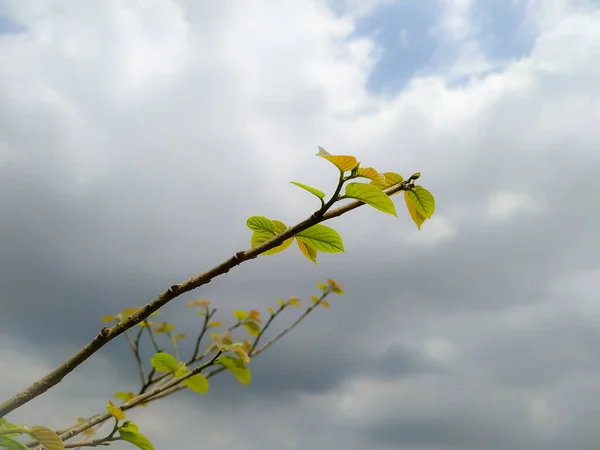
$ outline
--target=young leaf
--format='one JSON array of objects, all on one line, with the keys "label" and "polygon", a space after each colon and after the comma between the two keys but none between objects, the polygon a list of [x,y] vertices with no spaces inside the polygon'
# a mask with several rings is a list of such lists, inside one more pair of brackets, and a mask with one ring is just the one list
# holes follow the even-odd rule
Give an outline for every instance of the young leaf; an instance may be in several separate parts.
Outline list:
[{"label": "young leaf", "polygon": [[[382,190],[392,186],[403,181],[403,177],[397,173],[391,172],[387,172],[383,174],[383,181],[376,180],[372,180],[370,184],[375,186]],[[396,193],[391,195],[398,194]]]},{"label": "young leaf", "polygon": [[101,322],[106,323],[116,320],[116,317],[112,315],[106,315],[108,316],[104,316],[101,320]]},{"label": "young leaf", "polygon": [[263,216],[252,216],[247,219],[247,226],[250,230],[260,232],[264,232],[275,233],[275,226],[273,222],[269,219]]},{"label": "young leaf", "polygon": [[244,326],[249,333],[254,336],[258,336],[259,335],[261,330],[259,325],[256,323],[252,321],[246,321],[248,322],[244,322]]},{"label": "young leaf", "polygon": [[369,184],[359,183],[351,183],[346,186],[345,192],[345,196],[359,200],[385,213],[397,216],[393,201],[383,191],[376,187]]},{"label": "young leaf", "polygon": [[271,315],[275,315],[275,312],[273,308],[269,306],[268,309],[268,310],[270,314]]},{"label": "young leaf", "polygon": [[159,372],[163,372],[172,373],[176,372],[179,368],[179,364],[175,358],[171,355],[165,352],[159,352],[154,355],[151,359],[151,365]]},{"label": "young leaf", "polygon": [[[4,432],[9,429],[22,428],[18,425],[13,423],[7,422],[5,418],[0,418],[0,429]],[[3,434],[3,436],[8,437],[8,438],[18,436],[22,433],[18,432],[17,432],[15,433]]]},{"label": "young leaf", "polygon": [[119,428],[119,435],[120,439],[128,442],[134,445],[143,450],[154,450],[154,447],[146,437],[140,433],[139,433],[137,425],[126,421],[126,424]]},{"label": "young leaf", "polygon": [[245,365],[242,360],[229,355],[222,355],[217,359],[217,363],[221,364],[229,370],[236,378],[239,382],[245,385],[249,384],[251,380],[251,374]]},{"label": "young leaf", "polygon": [[299,308],[301,305],[301,299],[299,298],[291,298],[288,300],[288,304]]},{"label": "young leaf", "polygon": [[198,373],[182,381],[181,384],[198,393],[204,395],[208,391],[209,387],[209,383],[206,377],[202,374]]},{"label": "young leaf", "polygon": [[317,286],[321,291],[325,291],[327,290],[327,286],[324,284],[319,282],[317,285]]},{"label": "young leaf", "polygon": [[326,194],[317,189],[307,185],[297,182],[289,182],[311,193],[321,199],[324,199],[325,195]]},{"label": "young leaf", "polygon": [[197,306],[206,308],[210,305],[210,301],[206,300],[208,299],[200,298],[202,299],[191,300],[193,301],[188,301],[187,304],[188,307],[192,307]]},{"label": "young leaf", "polygon": [[328,302],[324,300],[321,303],[321,305],[327,309],[331,308],[330,307],[330,306],[329,302]]},{"label": "young leaf", "polygon": [[[273,231],[262,230],[254,231],[254,232],[251,238],[251,246],[255,247],[270,239],[276,235],[281,233],[288,228],[281,222],[277,220],[270,221],[274,227]],[[293,237],[285,240],[282,244],[274,248],[263,253],[262,255],[270,255],[275,254],[282,251],[286,249],[290,246],[293,241]]]},{"label": "young leaf", "polygon": [[121,420],[125,418],[126,416],[124,412],[119,408],[114,405],[112,401],[109,400],[107,403],[106,408],[109,413],[116,419]]},{"label": "young leaf", "polygon": [[177,343],[180,340],[186,338],[186,334],[182,333],[181,333],[172,337],[172,341],[173,343]]},{"label": "young leaf", "polygon": [[323,225],[318,224],[298,233],[295,237],[299,240],[319,251],[326,253],[331,253],[344,252],[344,248],[342,240],[339,234],[333,229]]},{"label": "young leaf", "polygon": [[155,331],[158,333],[166,333],[174,330],[175,326],[174,325],[167,322],[162,322],[160,327],[158,327]]},{"label": "young leaf", "polygon": [[311,298],[310,296],[311,300],[313,303],[317,303],[319,300],[319,298],[315,296],[311,296]]},{"label": "young leaf", "polygon": [[218,321],[212,321],[206,326],[209,328],[215,327],[219,327],[222,326],[222,323]]},{"label": "young leaf", "polygon": [[130,400],[135,397],[135,393],[131,392],[116,392],[114,395],[114,397],[118,399],[122,399],[125,402]]},{"label": "young leaf", "polygon": [[137,307],[134,307],[132,308],[128,308],[122,311],[121,313],[123,317],[127,317],[133,314],[141,308]]},{"label": "young leaf", "polygon": [[333,164],[343,173],[352,170],[359,164],[356,158],[352,156],[340,155],[332,155],[330,154],[320,147],[318,147],[319,151],[316,155],[328,160]]},{"label": "young leaf", "polygon": [[255,321],[260,323],[261,322],[261,318],[260,317],[261,313],[259,311],[252,309],[250,312],[250,318]]},{"label": "young leaf", "polygon": [[233,313],[235,318],[239,321],[241,321],[245,319],[249,316],[247,312],[246,311],[236,310]]},{"label": "young leaf", "polygon": [[423,216],[427,218],[431,218],[435,210],[435,200],[432,194],[427,190],[421,186],[415,186],[414,190],[406,191],[405,194],[405,199],[408,197],[413,204],[416,210]]},{"label": "young leaf", "polygon": [[418,211],[413,201],[409,195],[409,191],[405,191],[404,196],[408,212],[414,222],[419,230],[421,226],[427,218]]},{"label": "young leaf", "polygon": [[317,264],[317,250],[312,247],[304,242],[300,241],[301,240],[296,239],[297,244],[300,250],[305,257],[310,260]]},{"label": "young leaf", "polygon": [[29,448],[20,442],[12,439],[6,435],[2,435],[4,436],[0,436],[0,448],[4,448],[8,450],[30,450]]},{"label": "young leaf", "polygon": [[38,442],[44,446],[46,450],[65,450],[64,444],[61,438],[52,430],[42,426],[32,426],[31,429],[31,434]]},{"label": "young leaf", "polygon": [[368,167],[370,168],[359,168],[357,171],[357,177],[360,177],[367,178],[375,182],[385,183],[385,177],[377,172],[375,169]]}]

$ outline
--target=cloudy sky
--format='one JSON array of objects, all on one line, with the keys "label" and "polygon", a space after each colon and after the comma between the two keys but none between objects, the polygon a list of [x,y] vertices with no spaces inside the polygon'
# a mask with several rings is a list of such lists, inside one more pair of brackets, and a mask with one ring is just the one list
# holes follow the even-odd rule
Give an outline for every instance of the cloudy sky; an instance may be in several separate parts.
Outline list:
[{"label": "cloudy sky", "polygon": [[[0,0],[0,283],[3,303],[0,316],[1,400],[6,399],[62,362],[97,333],[101,316],[146,303],[166,287],[209,268],[249,245],[248,216],[263,215],[293,225],[316,210],[315,198],[287,183],[297,180],[331,192],[336,180],[336,169],[314,155],[318,144],[334,154],[354,154],[366,166],[407,175],[421,170],[421,183],[436,195],[437,211],[418,233],[398,197],[398,219],[364,207],[329,223],[343,235],[346,253],[320,256],[318,267],[304,259],[297,249],[251,261],[164,308],[163,315],[190,334],[200,323],[184,306],[186,299],[207,297],[229,322],[232,309],[266,308],[280,298],[314,296],[317,282],[331,277],[344,285],[346,296],[333,298],[331,310],[320,309],[284,341],[251,363],[253,383],[243,387],[227,374],[215,379],[207,396],[185,393],[129,413],[159,449],[186,448],[402,450],[495,449],[597,449],[600,444],[600,262],[600,176],[600,4],[595,0],[323,0],[242,2],[167,0],[130,1]],[[115,390],[136,390],[137,372],[122,337],[106,347],[52,391],[11,414],[12,421],[61,427],[99,411]],[[280,325],[294,319],[291,311]]]}]

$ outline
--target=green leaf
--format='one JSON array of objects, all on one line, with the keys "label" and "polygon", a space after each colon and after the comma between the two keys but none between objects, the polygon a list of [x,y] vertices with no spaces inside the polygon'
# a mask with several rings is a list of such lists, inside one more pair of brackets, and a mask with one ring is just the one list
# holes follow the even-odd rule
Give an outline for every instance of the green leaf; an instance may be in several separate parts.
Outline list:
[{"label": "green leaf", "polygon": [[296,239],[297,244],[300,250],[305,257],[310,260],[317,264],[317,250],[312,247],[304,242],[300,241],[301,240]]},{"label": "green leaf", "polygon": [[0,436],[0,447],[2,447],[9,450],[31,450],[26,446],[20,442],[10,438],[5,435],[4,436]]},{"label": "green leaf", "polygon": [[245,365],[241,360],[235,357],[228,355],[222,355],[217,359],[217,363],[221,364],[229,370],[236,378],[239,382],[245,385],[249,384],[251,380],[251,373]]},{"label": "green leaf", "polygon": [[343,252],[344,248],[342,240],[339,234],[333,229],[323,225],[317,224],[299,233],[295,236],[298,240],[307,244],[317,250],[326,253],[332,253]]},{"label": "green leaf", "polygon": [[245,319],[249,316],[248,312],[239,310],[235,310],[233,313],[235,318],[239,321],[241,321]]},{"label": "green leaf", "polygon": [[[15,429],[23,428],[18,425],[7,421],[3,418],[0,418],[0,430],[5,431],[9,429]],[[18,436],[23,433],[17,432],[16,433],[4,434],[2,435],[6,437],[11,437]]]},{"label": "green leaf", "polygon": [[347,197],[359,200],[385,213],[397,216],[395,207],[393,201],[380,189],[372,185],[363,183],[351,183],[346,186],[345,193]]},{"label": "green leaf", "polygon": [[269,219],[265,217],[261,216],[253,216],[247,219],[247,226],[250,230],[258,232],[264,232],[275,233],[275,226],[273,222]]},{"label": "green leaf", "polygon": [[248,322],[244,322],[244,326],[249,333],[254,336],[258,336],[259,335],[261,330],[260,326],[256,323],[251,321],[246,321]]},{"label": "green leaf", "polygon": [[297,182],[289,182],[311,193],[321,199],[324,199],[325,195],[326,194],[317,189],[307,185]]},{"label": "green leaf", "polygon": [[202,395],[208,391],[209,387],[209,383],[206,377],[202,374],[198,373],[188,378],[181,382],[181,384],[198,393]]},{"label": "green leaf", "polygon": [[154,450],[153,446],[147,438],[138,431],[138,426],[128,421],[123,426],[119,428],[119,435],[120,439],[128,442],[134,445],[143,450]]},{"label": "green leaf", "polygon": [[151,365],[159,372],[164,372],[173,373],[177,371],[179,367],[179,364],[175,358],[171,355],[165,352],[159,352],[154,355],[151,359]]},{"label": "green leaf", "polygon": [[332,155],[330,154],[322,148],[318,146],[319,152],[315,155],[326,159],[332,163],[343,173],[349,171],[353,169],[358,165],[358,161],[355,157],[346,155]]},{"label": "green leaf", "polygon": [[[273,220],[272,223],[274,227],[274,231],[272,232],[266,230],[258,231],[254,232],[251,238],[251,246],[255,247],[261,244],[286,230],[287,228],[283,223],[277,220]],[[293,242],[293,237],[285,240],[282,244],[272,249],[261,254],[263,255],[271,255],[282,251],[288,248]]]},{"label": "green leaf", "polygon": [[405,195],[405,199],[408,197],[418,212],[423,216],[427,218],[431,218],[435,210],[435,200],[432,194],[427,190],[421,186],[417,186],[412,190],[406,191]]},{"label": "green leaf", "polygon": [[44,446],[46,450],[65,450],[64,444],[62,440],[55,432],[48,428],[41,426],[33,426],[30,433],[38,442]]}]

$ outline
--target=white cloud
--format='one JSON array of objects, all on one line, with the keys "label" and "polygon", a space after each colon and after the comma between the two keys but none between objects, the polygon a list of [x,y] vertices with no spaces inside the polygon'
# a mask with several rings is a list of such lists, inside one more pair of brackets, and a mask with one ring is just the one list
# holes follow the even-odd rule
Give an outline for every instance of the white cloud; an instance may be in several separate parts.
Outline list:
[{"label": "white cloud", "polygon": [[509,219],[520,211],[533,209],[534,205],[534,201],[528,196],[524,194],[519,194],[499,191],[492,193],[489,197],[487,212],[487,218],[492,221],[504,221]]}]

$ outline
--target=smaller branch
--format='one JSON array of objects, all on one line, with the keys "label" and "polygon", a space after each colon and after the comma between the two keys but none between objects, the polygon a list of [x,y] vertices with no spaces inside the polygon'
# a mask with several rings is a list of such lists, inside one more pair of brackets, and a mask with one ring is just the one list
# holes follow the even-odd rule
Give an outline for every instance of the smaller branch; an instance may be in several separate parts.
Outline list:
[{"label": "smaller branch", "polygon": [[267,343],[261,347],[255,350],[254,347],[249,354],[250,357],[254,357],[258,355],[266,350],[275,343],[292,330],[310,314],[331,292],[331,289],[329,289],[323,293],[317,302],[316,302],[308,308],[306,310],[294,323],[280,333]]},{"label": "smaller branch", "polygon": [[203,338],[208,328],[208,323],[210,323],[210,319],[213,317],[217,310],[216,308],[209,312],[208,307],[206,307],[206,313],[204,317],[204,321],[202,329],[197,339],[194,351],[190,359],[186,364],[190,364],[194,362],[198,356],[200,345]]},{"label": "smaller branch", "polygon": [[137,337],[135,343],[132,339],[128,329],[124,333],[131,349],[134,354],[135,359],[138,366],[138,370],[140,377],[142,386],[146,383],[146,377],[145,372],[143,367],[143,363],[139,351],[139,341]]},{"label": "smaller branch", "polygon": [[144,322],[146,326],[143,328],[147,328],[149,334],[153,345],[157,353],[161,352],[161,350],[156,342],[154,334],[147,320],[142,321]]}]

